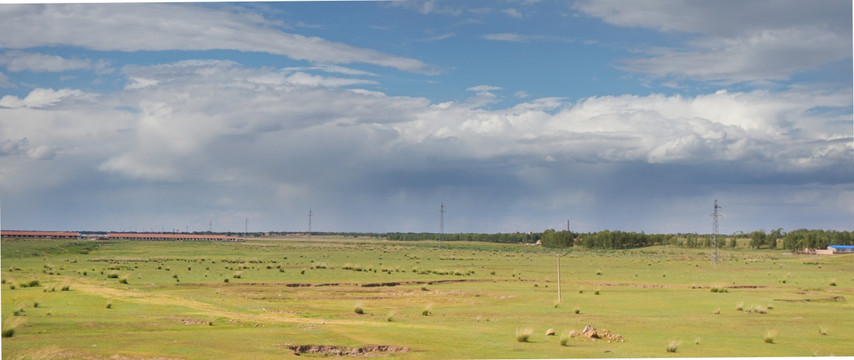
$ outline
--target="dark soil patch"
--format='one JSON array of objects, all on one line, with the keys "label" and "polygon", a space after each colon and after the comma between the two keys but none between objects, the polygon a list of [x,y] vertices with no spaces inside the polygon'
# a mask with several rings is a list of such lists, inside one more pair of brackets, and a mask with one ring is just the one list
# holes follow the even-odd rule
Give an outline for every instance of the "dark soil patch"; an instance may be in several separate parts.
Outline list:
[{"label": "dark soil patch", "polygon": [[810,298],[804,299],[774,299],[774,301],[791,302],[801,303],[802,302],[814,302],[818,303],[827,302],[844,302],[846,301],[845,297],[841,296],[833,296],[831,297],[824,298],[808,299]]},{"label": "dark soil patch", "polygon": [[293,351],[295,355],[309,354],[325,356],[340,356],[361,357],[383,355],[389,353],[406,352],[410,351],[409,347],[388,345],[370,345],[359,347],[351,347],[331,345],[287,345],[288,348]]}]

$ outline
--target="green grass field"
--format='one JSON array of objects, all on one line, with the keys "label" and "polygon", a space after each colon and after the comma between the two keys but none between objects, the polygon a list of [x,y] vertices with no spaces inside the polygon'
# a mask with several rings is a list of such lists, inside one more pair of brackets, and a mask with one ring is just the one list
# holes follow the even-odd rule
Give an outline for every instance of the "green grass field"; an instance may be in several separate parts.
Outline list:
[{"label": "green grass field", "polygon": [[[722,264],[710,265],[708,250],[659,247],[614,251],[572,250],[561,257],[562,302],[557,303],[556,253],[535,246],[482,243],[394,242],[369,239],[313,238],[310,242],[305,239],[251,240],[241,243],[37,240],[2,239],[3,359],[275,359],[297,357],[289,346],[322,345],[356,348],[379,344],[405,348],[409,351],[378,351],[366,355],[394,358],[594,358],[854,355],[854,255],[802,256],[779,251],[746,249],[722,250]],[[626,341],[594,340],[581,336],[564,339],[571,330],[579,332],[587,325],[621,335]],[[517,332],[531,329],[527,342],[517,341]],[[557,335],[544,335],[551,327]]]}]

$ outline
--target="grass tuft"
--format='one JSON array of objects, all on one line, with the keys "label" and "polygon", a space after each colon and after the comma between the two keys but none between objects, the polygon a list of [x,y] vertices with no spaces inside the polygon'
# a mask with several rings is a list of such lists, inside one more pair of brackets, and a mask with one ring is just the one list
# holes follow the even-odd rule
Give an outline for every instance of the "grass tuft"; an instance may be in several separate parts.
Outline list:
[{"label": "grass tuft", "polygon": [[670,353],[676,353],[678,349],[678,348],[681,344],[681,340],[672,340],[667,343],[666,347],[666,351]]},{"label": "grass tuft", "polygon": [[17,327],[24,323],[25,321],[24,319],[15,317],[17,318],[11,318],[4,321],[2,328],[2,338],[8,338],[13,337],[16,331]]},{"label": "grass tuft", "polygon": [[516,332],[516,338],[517,342],[528,342],[530,341],[530,337],[533,333],[533,328],[527,327],[529,328],[518,329],[517,327]]},{"label": "grass tuft", "polygon": [[823,326],[820,326],[819,329],[819,334],[823,336],[826,336],[827,334],[827,328]]},{"label": "grass tuft", "polygon": [[772,344],[774,343],[777,334],[777,330],[768,330],[765,335],[763,339],[765,343]]},{"label": "grass tuft", "polygon": [[565,347],[568,346],[569,346],[569,342],[571,338],[569,332],[567,332],[562,335],[560,339],[560,345]]}]

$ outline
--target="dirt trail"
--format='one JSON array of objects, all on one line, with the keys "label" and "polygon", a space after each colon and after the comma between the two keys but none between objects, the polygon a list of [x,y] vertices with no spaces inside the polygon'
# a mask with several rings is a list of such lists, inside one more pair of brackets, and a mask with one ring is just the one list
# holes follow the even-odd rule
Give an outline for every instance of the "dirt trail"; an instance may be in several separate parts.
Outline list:
[{"label": "dirt trail", "polygon": [[[328,319],[306,318],[292,314],[276,312],[254,313],[238,312],[221,308],[215,305],[161,292],[143,292],[127,289],[119,289],[90,282],[82,282],[78,280],[72,287],[72,290],[92,295],[105,297],[109,299],[166,306],[178,306],[193,309],[208,316],[222,317],[238,321],[261,323],[277,323],[323,325],[348,325],[371,326],[388,326],[386,322],[345,319]],[[444,327],[421,324],[409,324],[395,323],[396,327],[430,329],[441,329]]]}]

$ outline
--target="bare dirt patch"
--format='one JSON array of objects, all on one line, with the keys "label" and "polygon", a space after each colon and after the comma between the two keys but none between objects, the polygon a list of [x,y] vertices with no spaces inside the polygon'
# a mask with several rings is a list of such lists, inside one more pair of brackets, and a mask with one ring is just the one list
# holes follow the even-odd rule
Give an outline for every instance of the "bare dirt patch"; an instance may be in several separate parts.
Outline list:
[{"label": "bare dirt patch", "polygon": [[380,356],[392,353],[406,352],[410,351],[409,347],[388,345],[370,345],[359,347],[351,347],[331,345],[287,345],[288,348],[293,351],[295,355],[308,354],[326,356],[338,356],[361,357]]},{"label": "bare dirt patch", "polygon": [[796,303],[805,302],[815,302],[819,303],[826,302],[844,302],[846,301],[845,297],[841,296],[831,296],[833,297],[821,298],[817,298],[809,299],[811,298],[801,299],[774,299],[774,301],[791,302],[798,302]]}]

